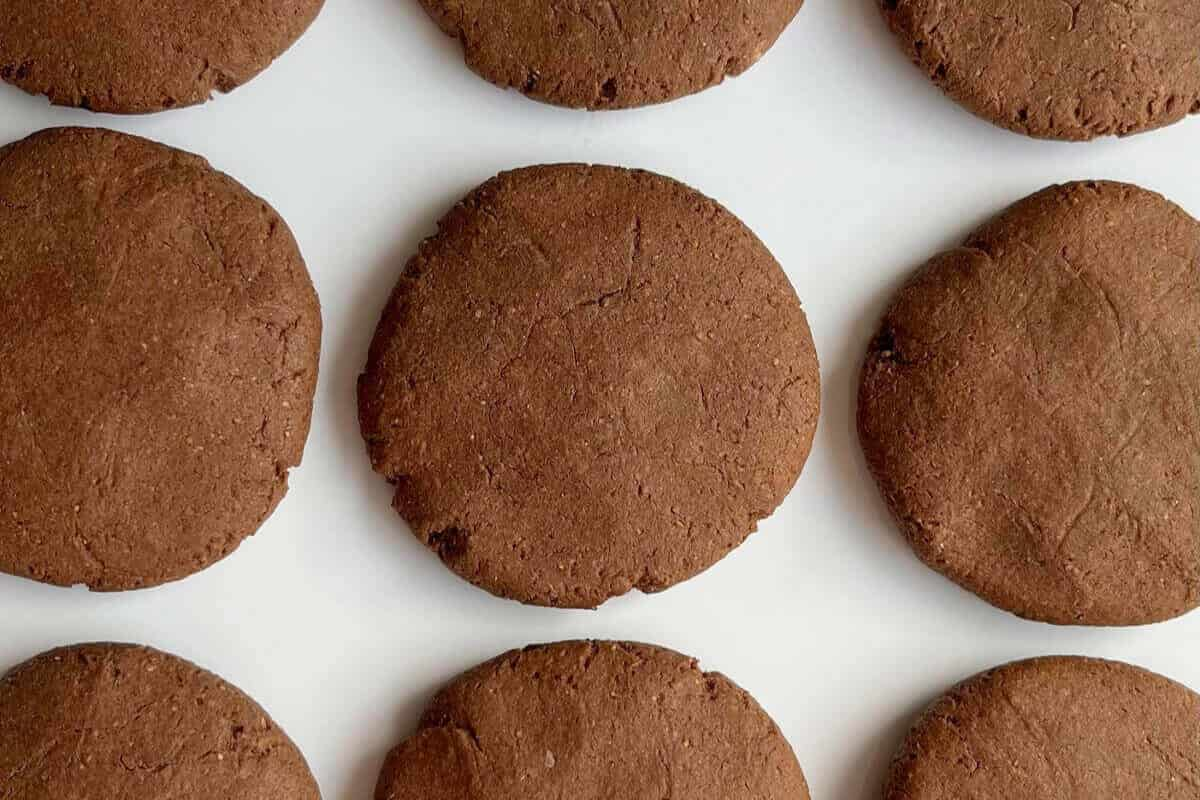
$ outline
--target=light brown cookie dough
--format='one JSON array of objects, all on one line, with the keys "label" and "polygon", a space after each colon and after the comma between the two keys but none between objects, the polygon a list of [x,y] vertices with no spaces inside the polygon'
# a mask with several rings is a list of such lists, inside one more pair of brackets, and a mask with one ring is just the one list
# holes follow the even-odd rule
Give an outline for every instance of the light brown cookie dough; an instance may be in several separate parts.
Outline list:
[{"label": "light brown cookie dough", "polygon": [[203,103],[216,91],[227,92],[250,80],[277,58],[307,29],[322,7],[323,0],[106,0],[94,3],[58,0],[0,0],[0,78],[32,94],[45,95],[52,103],[112,113],[143,113]]},{"label": "light brown cookie dough", "polygon": [[318,788],[300,751],[256,702],[218,677],[179,658],[147,647],[105,643],[77,645],[49,651],[9,671],[0,681],[0,797],[16,800],[62,800],[67,797],[119,800],[321,800]]},{"label": "light brown cookie dough", "polygon": [[819,412],[818,363],[803,310],[781,267],[751,231],[713,200],[662,176],[618,168],[559,165],[517,169],[485,183],[452,210],[409,263],[383,312],[359,386],[360,426],[376,470],[395,485],[395,506],[419,538],[461,576],[496,594],[529,603],[589,608],[634,589],[656,592],[692,577],[736,548],[786,497],[808,456]]},{"label": "light brown cookie dough", "polygon": [[1092,182],[1051,187],[1016,204],[957,248],[933,258],[896,296],[870,348],[860,384],[858,428],[869,466],[913,549],[928,565],[1001,608],[1032,619],[1062,624],[1129,625],[1162,621],[1200,605],[1200,244],[1200,223],[1161,196],[1130,185]]},{"label": "light brown cookie dough", "polygon": [[753,698],[722,675],[702,672],[694,660],[655,646],[614,642],[566,642],[510,652],[469,671],[441,691],[427,709],[417,732],[389,753],[378,783],[375,800],[554,800],[572,797],[619,797],[631,800],[658,800],[671,797],[695,800],[808,800],[809,794],[801,768],[781,732]]},{"label": "light brown cookie dough", "polygon": [[422,5],[447,34],[461,41],[468,66],[485,79],[504,88],[514,88],[535,99],[564,106],[596,110],[627,108],[663,102],[706,89],[748,69],[771,47],[801,7],[802,0],[570,0],[550,3],[524,0],[495,3],[488,0],[421,0]]},{"label": "light brown cookie dough", "polygon": [[1052,657],[1014,663],[985,672],[955,687],[925,712],[913,727],[892,766],[883,795],[884,800],[947,800],[954,797],[976,800],[1060,800],[1064,798],[1155,798],[1159,800],[1191,800],[1200,794],[1200,695],[1159,675],[1123,663],[1076,657]]},{"label": "light brown cookie dough", "polygon": [[0,376],[0,570],[44,582],[112,590],[142,588],[185,577],[228,555],[265,520],[286,492],[288,471],[299,463],[308,432],[317,374],[321,329],[319,304],[294,238],[274,209],[202,159],[146,140],[100,129],[51,129],[0,150]]},{"label": "light brown cookie dough", "polygon": [[887,20],[912,59],[950,96],[977,115],[1011,130],[1042,138],[1080,140],[1109,135],[1128,135],[1170,124],[1200,111],[1200,16],[1195,0],[1142,0],[1136,3],[1101,0],[880,0]]}]

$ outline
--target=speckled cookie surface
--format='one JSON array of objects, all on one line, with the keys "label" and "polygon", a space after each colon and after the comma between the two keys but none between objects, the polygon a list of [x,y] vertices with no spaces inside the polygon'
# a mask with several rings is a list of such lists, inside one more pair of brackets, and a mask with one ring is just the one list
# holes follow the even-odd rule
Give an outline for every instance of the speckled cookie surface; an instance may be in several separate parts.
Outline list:
[{"label": "speckled cookie surface", "polygon": [[1200,792],[1200,696],[1180,684],[1129,664],[1078,657],[1053,657],[1014,663],[980,674],[949,691],[918,719],[892,766],[883,796],[885,800],[947,800],[952,797],[979,800],[1059,800],[1063,798],[1155,798],[1159,800],[1193,800]]},{"label": "speckled cookie surface", "polygon": [[1029,618],[1063,624],[1120,625],[1148,623],[1176,616],[1200,605],[1200,348],[1200,223],[1156,193],[1117,183],[1078,183],[1048,188],[1016,204],[970,237],[964,246],[933,258],[896,296],[868,353],[859,394],[859,432],[868,463],[913,549],[927,564],[1000,607]]},{"label": "speckled cookie surface", "polygon": [[0,797],[15,800],[63,800],[70,798],[216,800],[319,800],[319,791],[300,751],[254,701],[222,679],[181,659],[150,648],[116,644],[84,644],[49,651],[11,670],[0,681]]},{"label": "speckled cookie surface", "polygon": [[800,766],[781,732],[753,698],[722,675],[702,672],[694,660],[665,649],[646,645],[611,642],[566,642],[509,652],[466,673],[441,691],[426,710],[418,732],[390,752],[377,785],[376,800],[551,800],[569,797],[616,797],[645,800],[675,797],[696,800],[808,800],[809,794]]},{"label": "speckled cookie surface", "polygon": [[957,0],[880,0],[886,17],[912,59],[948,94],[975,114],[1007,128],[1036,137],[1081,141],[1104,135],[1127,135],[1170,124],[1200,110],[1200,60],[1196,56],[1200,33],[1200,14],[1195,0],[1140,0],[1136,2],[1109,2],[1105,0]]},{"label": "speckled cookie surface", "polygon": [[107,0],[90,4],[73,0],[0,0],[0,19],[4,19],[0,43],[0,78],[32,94],[46,95],[53,103],[113,113],[145,113],[206,102],[215,91],[227,92],[253,78],[283,52],[305,31],[320,10],[324,0]]},{"label": "speckled cookie surface", "polygon": [[318,303],[302,258],[287,226],[268,205],[198,157],[141,139],[98,129],[52,129],[0,150],[0,376],[0,570],[40,581],[110,590],[141,588],[184,577],[224,557],[256,530],[286,492],[288,470],[299,463],[308,431],[316,379],[321,325]]},{"label": "speckled cookie surface", "polygon": [[564,106],[597,110],[635,107],[667,101],[708,88],[751,67],[773,44],[801,7],[802,0],[575,0],[548,3],[535,0],[511,0],[499,4],[488,0],[419,0],[444,31],[461,42],[468,67],[489,81],[504,88],[514,88],[535,99]]},{"label": "speckled cookie surface", "polygon": [[360,422],[375,469],[395,485],[395,506],[419,537],[457,573],[493,593],[532,604],[589,608],[633,589],[659,591],[699,573],[736,547],[777,507],[796,481],[811,446],[819,405],[819,370],[805,314],[781,267],[749,229],[716,203],[669,178],[617,168],[558,164],[508,172],[484,184],[453,209],[410,262],[384,310],[359,387]]}]

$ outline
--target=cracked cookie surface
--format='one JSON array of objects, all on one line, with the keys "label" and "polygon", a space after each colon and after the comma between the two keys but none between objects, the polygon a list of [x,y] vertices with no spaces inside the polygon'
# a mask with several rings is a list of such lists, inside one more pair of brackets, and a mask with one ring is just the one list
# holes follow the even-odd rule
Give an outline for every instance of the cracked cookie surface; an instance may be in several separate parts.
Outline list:
[{"label": "cracked cookie surface", "polygon": [[809,794],[801,768],[780,730],[750,695],[720,674],[702,672],[694,659],[651,645],[615,642],[564,642],[512,651],[467,672],[438,693],[425,712],[418,732],[395,748],[384,763],[375,800],[545,800],[573,797],[615,797],[642,800],[676,797],[697,800],[808,800]]},{"label": "cracked cookie surface", "polygon": [[286,492],[288,470],[300,461],[310,422],[322,326],[317,298],[295,241],[283,220],[267,204],[196,156],[131,136],[98,129],[51,129],[0,150],[0,476],[0,571],[61,585],[84,584],[101,591],[141,588],[184,577],[224,557],[257,529]]},{"label": "cracked cookie surface", "polygon": [[935,702],[915,723],[892,766],[883,796],[885,800],[942,800],[946,798],[1052,800],[1063,798],[1158,798],[1162,800],[1191,800],[1200,795],[1200,695],[1164,677],[1128,664],[1081,657],[1049,657],[1007,664],[969,679]]},{"label": "cracked cookie surface", "polygon": [[468,67],[487,80],[504,88],[514,88],[535,99],[558,105],[596,110],[636,107],[663,102],[697,92],[746,71],[771,47],[801,7],[802,0],[550,0],[507,0],[501,4],[484,0],[421,0],[422,5],[446,33],[461,42]]},{"label": "cracked cookie surface", "polygon": [[319,790],[300,751],[260,706],[232,685],[180,658],[146,647],[95,642],[48,651],[12,669],[0,679],[0,798],[19,800],[61,800],[67,798],[210,800],[319,800]]},{"label": "cracked cookie surface", "polygon": [[659,591],[701,572],[737,546],[777,507],[796,481],[811,446],[819,408],[819,369],[805,314],[783,271],[765,247],[740,221],[713,201],[668,178],[619,168],[556,164],[507,172],[481,186],[453,209],[409,262],[382,315],[359,386],[360,423],[374,467],[395,485],[395,506],[417,535],[457,573],[493,593],[529,603],[567,607],[592,607],[631,590]]},{"label": "cracked cookie surface", "polygon": [[1170,124],[1200,110],[1200,4],[1192,0],[990,0],[880,0],[885,17],[914,62],[950,96],[977,115],[1009,129],[1039,138],[1086,140],[1105,135],[1128,135]]},{"label": "cracked cookie surface", "polygon": [[1200,605],[1200,348],[1200,223],[1157,194],[1122,183],[1075,183],[1048,188],[1016,204],[970,237],[963,247],[936,256],[898,293],[870,347],[860,385],[858,427],[868,465],[914,550],[928,565],[999,607],[1031,619],[1063,624],[1116,625],[1144,624],[1178,616]]},{"label": "cracked cookie surface", "polygon": [[135,0],[107,0],[97,3],[56,0],[0,0],[3,34],[0,38],[0,78],[30,93],[48,97],[52,103],[111,113],[147,113],[206,102],[215,91],[227,92],[250,80],[280,55],[307,29],[322,7],[323,0],[155,0],[152,4]]}]

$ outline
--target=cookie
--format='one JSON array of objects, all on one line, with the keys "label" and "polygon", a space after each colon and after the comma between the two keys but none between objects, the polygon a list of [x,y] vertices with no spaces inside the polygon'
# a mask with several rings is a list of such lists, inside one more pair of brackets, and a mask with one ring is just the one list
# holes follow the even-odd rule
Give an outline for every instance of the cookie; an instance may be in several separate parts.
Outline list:
[{"label": "cookie", "polygon": [[151,586],[192,574],[230,553],[266,519],[286,491],[288,470],[299,463],[308,431],[317,374],[321,321],[317,298],[295,241],[283,220],[263,201],[195,156],[132,136],[98,129],[51,129],[0,150],[0,376],[0,571],[57,584],[116,590]]},{"label": "cookie", "polygon": [[937,800],[960,797],[976,800],[1057,800],[1061,798],[1195,798],[1200,784],[1200,696],[1171,680],[1128,664],[1081,657],[1052,657],[1012,663],[971,678],[942,697],[915,723],[892,766],[883,794],[884,800]]},{"label": "cookie", "polygon": [[1128,135],[1171,124],[1200,111],[1200,59],[1196,59],[1196,44],[1200,39],[1200,19],[1191,0],[1146,0],[1135,4],[1085,0],[1050,2],[1043,0],[962,0],[950,3],[939,0],[880,0],[886,18],[911,58],[947,94],[975,114],[1005,128],[1039,138],[1083,141],[1106,135]]},{"label": "cookie", "polygon": [[99,642],[51,650],[20,665],[0,679],[0,775],[5,776],[0,796],[23,800],[61,800],[65,798],[171,798],[181,800],[320,800],[319,790],[300,751],[256,702],[218,677],[179,658],[147,647]]},{"label": "cookie", "polygon": [[662,0],[653,4],[639,0],[571,0],[565,3],[516,2],[496,3],[485,0],[421,0],[422,5],[446,34],[460,40],[468,66],[481,77],[503,88],[515,88],[531,98],[556,105],[594,110],[630,108],[664,102],[701,91],[749,69],[770,48],[802,6],[802,0]]},{"label": "cookie", "polygon": [[699,800],[808,800],[809,793],[797,759],[776,725],[750,695],[720,674],[701,672],[696,661],[663,648],[619,642],[566,642],[512,651],[471,670],[442,690],[428,706],[417,732],[389,753],[376,788],[375,800],[547,800],[574,797],[617,797],[641,800],[676,797]]},{"label": "cookie", "polygon": [[1195,344],[1200,317],[1200,224],[1161,196],[1131,185],[1092,182],[1051,187],[1021,201],[968,238],[964,246],[936,256],[898,293],[870,347],[861,381],[857,424],[868,464],[914,550],[928,565],[997,606],[1027,618],[1060,624],[1129,625],[1162,621],[1200,605],[1200,353]]},{"label": "cookie", "polygon": [[661,591],[702,571],[732,550],[783,500],[801,471],[811,445],[820,402],[817,360],[804,313],[783,271],[760,241],[723,207],[677,182],[653,174],[612,167],[536,166],[503,174],[479,187],[449,213],[407,266],[385,309],[358,386],[361,428],[375,470],[395,485],[395,506],[418,537],[458,574],[490,592],[530,604],[589,608],[630,590]]},{"label": "cookie", "polygon": [[0,42],[0,78],[28,92],[48,97],[51,103],[113,113],[145,113],[206,102],[215,91],[228,92],[256,76],[298,39],[319,13],[324,0],[157,0],[151,4],[135,0],[106,0],[100,3],[64,2],[60,0],[7,0],[3,5],[4,27]]}]

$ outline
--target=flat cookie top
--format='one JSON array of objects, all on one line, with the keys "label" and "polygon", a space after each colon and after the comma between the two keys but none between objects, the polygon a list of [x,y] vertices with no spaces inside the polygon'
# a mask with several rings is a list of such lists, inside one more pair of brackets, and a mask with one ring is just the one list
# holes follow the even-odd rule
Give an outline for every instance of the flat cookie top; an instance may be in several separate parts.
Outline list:
[{"label": "flat cookie top", "polygon": [[1051,2],[1044,0],[881,0],[885,16],[913,60],[948,94],[975,114],[1007,128],[1036,137],[1081,141],[1104,135],[1127,135],[1170,124],[1200,110],[1200,61],[1197,57],[1200,21],[1195,0],[1141,0],[1135,3],[1082,0]]},{"label": "flat cookie top", "polygon": [[616,642],[567,642],[512,651],[469,671],[440,692],[427,709],[418,732],[393,750],[385,762],[376,791],[376,800],[553,800],[576,797],[654,800],[673,797],[694,800],[808,800],[809,794],[800,766],[781,732],[753,698],[722,675],[701,672],[695,660],[658,647]]},{"label": "flat cookie top", "polygon": [[1060,800],[1064,798],[1146,798],[1192,800],[1199,794],[1197,768],[1200,761],[1200,697],[1185,687],[1153,673],[1123,663],[1076,657],[1052,657],[1014,663],[978,675],[951,690],[918,719],[892,766],[883,800],[944,800],[955,797],[976,800]]},{"label": "flat cookie top", "polygon": [[483,185],[452,210],[409,263],[382,316],[359,387],[360,421],[375,469],[396,486],[395,505],[418,536],[461,576],[496,594],[530,603],[569,607],[592,607],[632,589],[659,591],[705,570],[743,541],[792,489],[809,452],[818,415],[820,375],[804,312],[783,271],[758,239],[730,213],[693,190],[661,176],[617,168],[559,164],[507,172]]},{"label": "flat cookie top", "polygon": [[869,465],[915,551],[927,564],[997,606],[1032,619],[1064,624],[1125,625],[1167,620],[1200,605],[1200,348],[1200,224],[1159,195],[1126,184],[1077,183],[1049,188],[1020,202],[970,237],[965,246],[934,257],[895,298],[868,353],[859,394],[859,432]]},{"label": "flat cookie top", "polygon": [[540,0],[420,0],[423,6],[447,34],[461,41],[468,66],[485,79],[504,88],[515,88],[534,99],[558,105],[596,110],[637,107],[667,101],[706,89],[748,69],[771,47],[800,8],[803,0],[574,0],[552,3]]},{"label": "flat cookie top", "polygon": [[0,78],[30,93],[48,96],[51,103],[113,113],[143,113],[203,103],[216,91],[227,92],[253,78],[283,52],[309,27],[325,0],[106,0],[96,3],[55,0],[4,0],[0,7],[4,22],[0,45]]},{"label": "flat cookie top", "polygon": [[149,586],[190,575],[228,554],[266,518],[286,491],[288,470],[299,463],[309,426],[317,369],[321,324],[317,299],[292,234],[272,208],[198,157],[131,136],[98,129],[52,129],[0,150],[0,376],[0,560],[0,570],[52,583],[115,590]]},{"label": "flat cookie top", "polygon": [[255,701],[218,677],[183,660],[151,648],[117,644],[84,644],[49,651],[13,669],[0,680],[0,796],[25,800],[62,800],[66,798],[102,798],[114,800],[320,800],[318,788],[301,753]]}]

